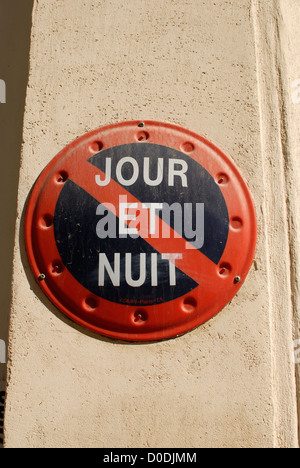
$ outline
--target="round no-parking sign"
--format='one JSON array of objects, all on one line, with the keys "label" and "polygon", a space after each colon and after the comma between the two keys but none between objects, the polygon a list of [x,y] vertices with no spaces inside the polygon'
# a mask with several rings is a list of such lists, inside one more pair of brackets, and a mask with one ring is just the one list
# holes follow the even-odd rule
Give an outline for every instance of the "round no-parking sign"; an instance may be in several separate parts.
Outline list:
[{"label": "round no-parking sign", "polygon": [[178,336],[204,323],[218,313],[234,296],[245,279],[253,259],[256,241],[256,216],[250,193],[235,164],[210,142],[191,132],[175,125],[147,121],[143,123],[127,122],[101,128],[84,136],[68,146],[51,161],[39,178],[30,197],[26,219],[26,243],[29,260],[34,274],[45,293],[62,312],[79,324],[107,337],[133,341],[152,341]]}]

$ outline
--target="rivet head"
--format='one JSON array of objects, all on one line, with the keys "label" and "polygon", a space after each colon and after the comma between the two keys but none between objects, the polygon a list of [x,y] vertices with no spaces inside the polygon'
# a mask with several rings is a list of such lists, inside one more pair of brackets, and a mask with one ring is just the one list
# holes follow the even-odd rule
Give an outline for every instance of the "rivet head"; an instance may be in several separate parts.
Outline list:
[{"label": "rivet head", "polygon": [[46,279],[46,275],[43,273],[39,275],[38,280],[41,281],[45,280]]},{"label": "rivet head", "polygon": [[241,277],[240,276],[236,276],[234,280],[234,283],[237,284],[241,281]]},{"label": "rivet head", "polygon": [[141,122],[137,125],[142,128],[145,127],[145,123],[143,122]]}]

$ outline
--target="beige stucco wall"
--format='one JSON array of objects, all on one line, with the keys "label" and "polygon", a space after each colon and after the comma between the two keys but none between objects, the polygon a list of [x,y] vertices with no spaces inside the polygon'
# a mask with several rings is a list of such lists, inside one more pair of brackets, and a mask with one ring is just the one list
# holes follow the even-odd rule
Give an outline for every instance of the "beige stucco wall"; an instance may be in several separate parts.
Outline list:
[{"label": "beige stucco wall", "polygon": [[[113,0],[35,0],[34,5],[30,58],[30,70],[24,121],[13,276],[13,303],[11,308],[5,430],[6,447],[258,447],[297,447],[297,390],[293,357],[293,340],[297,334],[297,258],[290,255],[298,232],[288,221],[294,198],[293,183],[297,168],[295,112],[289,92],[292,75],[297,71],[285,55],[286,63],[281,59],[284,47],[292,57],[300,41],[290,36],[292,28],[297,29],[297,0],[231,0],[130,0],[124,3]],[[236,297],[217,317],[198,329],[174,340],[143,345],[118,343],[89,333],[65,319],[42,294],[31,273],[24,248],[24,209],[29,191],[42,169],[68,143],[89,130],[111,122],[151,119],[177,123],[207,137],[232,157],[241,170],[253,194],[258,217],[258,242],[255,261],[246,282]],[[291,135],[287,152],[286,135]],[[278,32],[284,27],[285,33],[279,37]]]}]

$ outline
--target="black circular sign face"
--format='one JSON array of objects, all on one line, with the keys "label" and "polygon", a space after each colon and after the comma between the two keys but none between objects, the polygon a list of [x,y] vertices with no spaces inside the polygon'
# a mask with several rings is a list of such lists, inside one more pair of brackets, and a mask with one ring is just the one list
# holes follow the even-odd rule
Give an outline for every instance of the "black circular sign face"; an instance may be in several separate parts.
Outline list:
[{"label": "black circular sign face", "polygon": [[153,341],[177,336],[195,328],[216,315],[234,296],[245,280],[254,256],[256,241],[256,217],[251,195],[243,178],[234,163],[209,141],[194,133],[172,124],[148,122],[125,122],[100,128],[83,136],[63,149],[47,166],[36,183],[28,204],[25,227],[26,246],[30,263],[34,274],[44,292],[63,313],[79,324],[95,332],[117,339],[135,341]]},{"label": "black circular sign face", "polygon": [[[114,147],[101,151],[87,161],[102,171],[103,176],[95,178],[100,190],[111,187],[101,204],[84,189],[70,180],[66,181],[57,202],[54,219],[54,231],[57,248],[64,265],[79,283],[95,295],[115,303],[124,304],[142,303],[149,305],[164,303],[187,294],[199,286],[195,280],[183,271],[176,267],[176,255],[183,255],[176,251],[176,234],[185,239],[187,249],[196,249],[217,265],[225,249],[229,228],[229,218],[225,200],[219,187],[209,172],[188,155],[174,149],[160,145],[134,143]],[[163,237],[173,244],[175,257],[171,258],[156,249],[147,242],[147,236],[140,237],[140,230],[148,233],[149,237]],[[125,195],[120,195],[117,206],[111,202],[115,195],[116,186],[120,186],[137,199],[139,203],[130,203]],[[159,232],[158,217],[165,223],[163,232]],[[116,182],[112,187],[111,181]]]}]

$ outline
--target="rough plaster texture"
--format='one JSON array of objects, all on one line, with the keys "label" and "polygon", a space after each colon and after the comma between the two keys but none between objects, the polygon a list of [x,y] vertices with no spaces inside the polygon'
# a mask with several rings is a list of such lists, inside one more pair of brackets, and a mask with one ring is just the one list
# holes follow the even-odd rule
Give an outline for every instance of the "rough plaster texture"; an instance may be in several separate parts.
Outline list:
[{"label": "rough plaster texture", "polygon": [[[300,72],[299,68],[300,58],[300,32],[298,27],[300,20],[300,7],[298,3],[290,0],[281,3],[280,16],[281,20],[279,24],[280,36],[280,65],[283,71],[281,75],[281,108],[283,127],[282,134],[287,200],[287,208],[290,248],[291,290],[291,294],[294,313],[294,339],[297,341],[299,349],[300,329],[300,207],[299,203],[300,197],[299,175],[300,147],[300,131],[299,127],[300,115]],[[297,389],[298,407],[298,416],[300,409],[300,366],[298,362],[296,369]],[[298,417],[298,426],[300,434],[300,422]]]},{"label": "rough plaster texture", "polygon": [[[295,369],[292,359],[292,341],[296,318],[292,289],[297,274],[291,274],[289,207],[286,203],[288,157],[283,147],[283,135],[287,128],[282,115],[283,85],[279,78],[281,45],[278,35],[278,17],[284,22],[278,1],[170,0],[133,0],[121,3],[116,0],[35,0],[30,57],[30,72],[25,112],[14,263],[13,296],[10,325],[5,434],[5,447],[294,447],[298,446]],[[24,249],[24,209],[29,191],[42,169],[68,143],[85,132],[105,124],[132,119],[149,119],[174,122],[203,135],[221,147],[238,164],[253,194],[258,216],[258,242],[255,261],[245,284],[230,304],[209,323],[177,339],[151,344],[126,344],[111,341],[86,332],[63,317],[42,294],[32,276]],[[296,10],[296,1],[288,0],[281,3]]]}]

